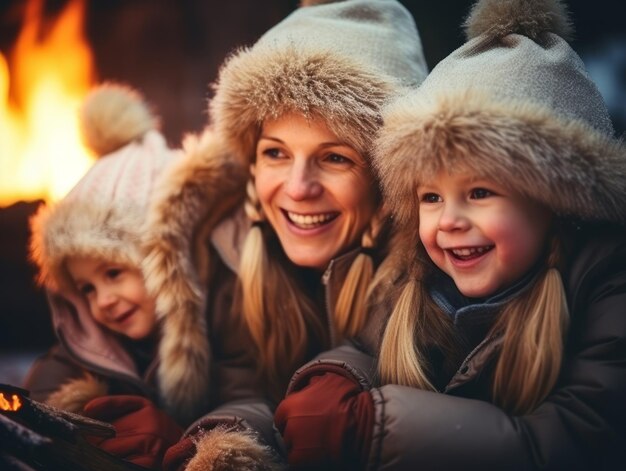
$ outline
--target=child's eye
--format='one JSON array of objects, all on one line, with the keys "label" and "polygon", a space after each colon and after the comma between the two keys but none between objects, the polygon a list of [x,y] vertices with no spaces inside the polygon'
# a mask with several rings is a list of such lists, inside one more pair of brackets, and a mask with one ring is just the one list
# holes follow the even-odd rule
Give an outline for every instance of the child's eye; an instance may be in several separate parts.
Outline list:
[{"label": "child's eye", "polygon": [[110,279],[114,279],[118,277],[121,274],[123,270],[120,268],[110,268],[105,271],[106,276]]},{"label": "child's eye", "polygon": [[437,203],[442,201],[442,199],[438,194],[434,193],[425,193],[418,199],[423,203]]},{"label": "child's eye", "polygon": [[79,290],[83,295],[88,296],[92,293],[95,292],[95,288],[94,285],[90,284],[86,284],[79,287]]},{"label": "child's eye", "polygon": [[483,199],[494,195],[495,194],[491,191],[484,188],[476,188],[471,190],[470,195],[471,199]]}]

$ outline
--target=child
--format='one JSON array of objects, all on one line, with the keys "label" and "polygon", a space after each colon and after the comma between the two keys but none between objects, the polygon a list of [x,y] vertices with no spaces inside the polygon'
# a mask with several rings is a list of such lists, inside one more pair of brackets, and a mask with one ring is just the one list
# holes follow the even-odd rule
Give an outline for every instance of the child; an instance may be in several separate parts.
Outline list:
[{"label": "child", "polygon": [[99,159],[63,200],[49,208],[42,208],[32,219],[31,257],[39,267],[39,280],[48,290],[55,332],[60,342],[32,367],[25,384],[33,398],[67,410],[112,422],[117,428],[117,437],[96,442],[105,450],[144,466],[158,468],[165,448],[177,440],[180,433],[180,427],[155,405],[161,398],[155,379],[156,347],[166,334],[159,331],[154,298],[147,293],[140,265],[143,257],[141,238],[146,209],[159,174],[176,156],[156,130],[156,120],[136,92],[122,85],[104,84],[90,93],[81,110],[81,126],[86,143],[99,155]]},{"label": "child", "polygon": [[[375,161],[397,222],[396,253],[388,257],[378,274],[383,300],[396,305],[388,319],[379,308],[356,343],[377,360],[346,346],[301,369],[294,377],[287,396],[275,413],[276,426],[283,433],[293,468],[320,465],[374,469],[622,469],[626,442],[626,242],[623,225],[626,221],[626,147],[616,139],[602,99],[573,51],[564,40],[570,26],[562,4],[554,0],[479,0],[466,23],[470,41],[441,62],[418,89],[385,109],[385,124],[378,139]],[[397,279],[399,294],[389,287]]]}]

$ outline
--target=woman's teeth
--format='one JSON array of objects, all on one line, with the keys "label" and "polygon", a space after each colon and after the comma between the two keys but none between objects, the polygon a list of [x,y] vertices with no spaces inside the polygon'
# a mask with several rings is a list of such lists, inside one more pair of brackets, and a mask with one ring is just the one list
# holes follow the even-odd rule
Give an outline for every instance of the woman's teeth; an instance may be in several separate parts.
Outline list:
[{"label": "woman's teeth", "polygon": [[291,212],[287,212],[287,215],[290,221],[295,225],[301,228],[310,228],[321,225],[335,218],[337,213],[323,213],[311,215],[310,214],[306,215]]},{"label": "woman's teeth", "polygon": [[468,259],[477,257],[491,250],[495,246],[491,245],[489,246],[478,247],[466,248],[454,249],[450,250],[455,257],[462,259]]}]

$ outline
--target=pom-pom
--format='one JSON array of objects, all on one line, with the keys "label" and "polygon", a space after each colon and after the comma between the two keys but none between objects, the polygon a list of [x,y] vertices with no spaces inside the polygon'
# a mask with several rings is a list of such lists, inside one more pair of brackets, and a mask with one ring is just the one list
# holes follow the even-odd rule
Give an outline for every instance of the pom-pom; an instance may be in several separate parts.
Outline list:
[{"label": "pom-pom", "polygon": [[573,30],[566,7],[560,0],[479,0],[473,7],[464,25],[467,38],[469,40],[481,35],[487,35],[493,38],[497,38],[512,34],[521,34],[535,40],[541,33],[552,32],[568,40],[573,35]]},{"label": "pom-pom", "polygon": [[139,93],[127,86],[110,83],[105,83],[92,90],[87,96],[80,110],[80,120],[81,132],[84,143],[100,157],[108,154],[142,136],[148,131],[158,126],[158,120],[153,115]]}]

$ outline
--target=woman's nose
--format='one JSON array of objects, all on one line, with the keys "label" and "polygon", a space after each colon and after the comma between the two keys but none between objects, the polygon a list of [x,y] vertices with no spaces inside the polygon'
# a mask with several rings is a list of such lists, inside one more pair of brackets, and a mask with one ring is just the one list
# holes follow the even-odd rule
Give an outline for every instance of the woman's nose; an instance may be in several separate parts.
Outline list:
[{"label": "woman's nose", "polygon": [[317,172],[306,163],[295,162],[290,170],[284,188],[287,195],[294,200],[301,200],[318,197],[322,192],[323,189],[318,177]]}]

